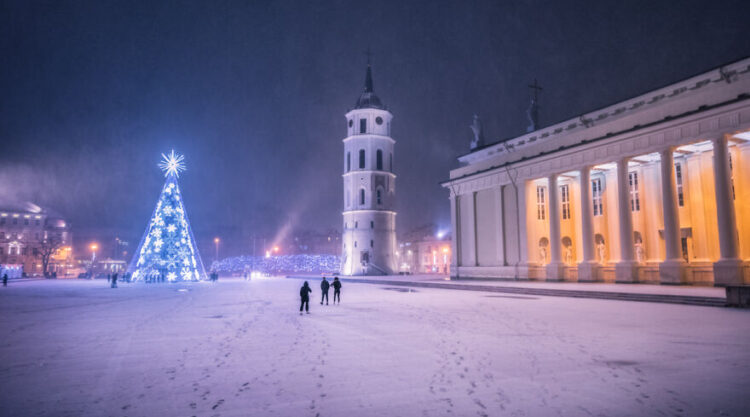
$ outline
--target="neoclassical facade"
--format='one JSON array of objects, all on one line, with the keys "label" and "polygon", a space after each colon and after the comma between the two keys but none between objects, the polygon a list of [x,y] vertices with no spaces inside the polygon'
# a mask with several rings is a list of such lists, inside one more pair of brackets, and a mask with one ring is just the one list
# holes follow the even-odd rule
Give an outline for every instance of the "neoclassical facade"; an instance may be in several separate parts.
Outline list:
[{"label": "neoclassical facade", "polygon": [[750,59],[745,59],[625,101],[513,138],[484,146],[458,158],[462,166],[450,172],[450,179],[442,184],[450,191],[453,244],[453,277],[486,277],[564,281],[650,282],[648,283],[730,285],[750,283],[750,88]]},{"label": "neoclassical facade", "polygon": [[343,195],[344,199],[342,246],[342,275],[387,275],[395,273],[397,269],[396,255],[395,208],[395,182],[396,176],[393,171],[393,157],[395,141],[390,136],[392,115],[374,93],[371,69],[368,62],[364,90],[356,102],[355,108],[346,114],[347,130],[347,137],[343,139],[344,151]]}]

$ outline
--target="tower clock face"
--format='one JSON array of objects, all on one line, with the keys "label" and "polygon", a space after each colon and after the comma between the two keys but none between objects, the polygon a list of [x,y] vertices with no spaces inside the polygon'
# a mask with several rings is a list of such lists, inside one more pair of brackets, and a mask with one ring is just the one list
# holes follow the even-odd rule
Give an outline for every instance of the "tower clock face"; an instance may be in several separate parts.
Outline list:
[{"label": "tower clock face", "polygon": [[380,117],[376,117],[376,122],[379,126],[380,125],[383,123],[383,119]]},{"label": "tower clock face", "polygon": [[353,121],[351,118],[348,123],[348,126],[351,127],[353,126]]}]

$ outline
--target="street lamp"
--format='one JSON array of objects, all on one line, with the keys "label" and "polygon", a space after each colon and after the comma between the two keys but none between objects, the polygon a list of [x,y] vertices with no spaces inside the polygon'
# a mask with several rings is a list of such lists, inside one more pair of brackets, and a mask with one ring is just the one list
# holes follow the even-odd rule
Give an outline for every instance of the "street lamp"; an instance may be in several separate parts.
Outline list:
[{"label": "street lamp", "polygon": [[90,271],[91,277],[93,280],[94,265],[96,257],[96,252],[99,246],[95,243],[90,244],[90,248],[92,252],[91,266]]},{"label": "street lamp", "polygon": [[215,237],[214,239],[215,247],[215,258],[216,262],[218,262],[219,252],[219,243],[220,241],[219,237]]}]

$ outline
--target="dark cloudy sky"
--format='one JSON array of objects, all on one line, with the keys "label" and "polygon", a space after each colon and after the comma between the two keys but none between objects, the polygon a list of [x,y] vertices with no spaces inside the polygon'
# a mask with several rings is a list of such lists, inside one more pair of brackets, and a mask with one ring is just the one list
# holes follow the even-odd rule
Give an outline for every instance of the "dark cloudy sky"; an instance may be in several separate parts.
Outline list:
[{"label": "dark cloudy sky", "polygon": [[0,15],[0,202],[10,199],[32,200],[55,208],[70,219],[80,240],[106,239],[116,234],[138,241],[155,204],[164,177],[156,166],[161,154],[172,148],[186,155],[188,170],[180,179],[194,233],[206,248],[214,234],[235,242],[230,252],[247,252],[251,234],[273,237],[285,224],[300,229],[341,229],[344,116],[363,88],[366,47],[372,48],[375,90],[392,112],[400,232],[430,222],[449,227],[448,195],[438,184],[456,164],[455,157],[468,151],[471,115],[476,112],[484,119],[486,134],[494,140],[524,132],[529,83],[536,77],[544,87],[541,116],[544,125],[621,100],[749,55],[749,1],[419,1],[56,1],[1,1]]}]

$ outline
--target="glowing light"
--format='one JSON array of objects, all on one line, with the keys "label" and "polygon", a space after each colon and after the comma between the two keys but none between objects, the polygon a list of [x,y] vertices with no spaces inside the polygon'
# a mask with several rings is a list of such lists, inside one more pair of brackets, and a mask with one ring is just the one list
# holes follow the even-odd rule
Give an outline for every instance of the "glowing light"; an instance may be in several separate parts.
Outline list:
[{"label": "glowing light", "polygon": [[217,237],[214,238],[214,243],[218,244],[220,241],[221,240]]},{"label": "glowing light", "polygon": [[167,155],[162,153],[163,160],[158,165],[165,173],[165,177],[171,174],[176,175],[174,176],[179,177],[179,172],[185,171],[186,169],[184,162],[184,156],[175,153],[172,149],[169,155]]},{"label": "glowing light", "polygon": [[94,243],[90,245],[90,249],[93,251],[96,251],[98,249],[98,245]]},{"label": "glowing light", "polygon": [[448,247],[444,247],[442,251],[444,252],[442,253],[447,253],[449,252],[449,248]]},{"label": "glowing light", "polygon": [[280,249],[278,246],[274,246],[273,249],[274,252],[278,253]]}]

